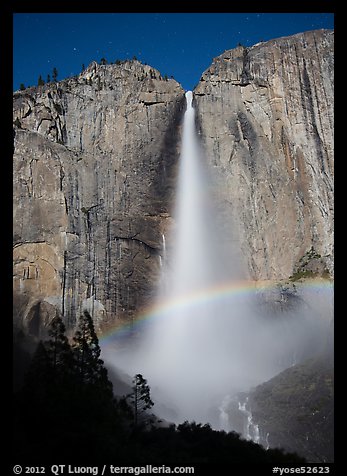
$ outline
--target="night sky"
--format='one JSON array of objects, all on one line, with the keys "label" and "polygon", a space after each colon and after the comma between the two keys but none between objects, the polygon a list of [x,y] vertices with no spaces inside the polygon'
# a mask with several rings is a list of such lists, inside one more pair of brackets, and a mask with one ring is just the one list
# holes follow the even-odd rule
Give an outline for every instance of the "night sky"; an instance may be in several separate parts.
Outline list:
[{"label": "night sky", "polygon": [[140,61],[158,69],[162,75],[172,76],[187,90],[192,90],[199,80],[201,75],[210,65],[213,58],[238,45],[250,46],[256,43],[309,30],[325,28],[330,29],[334,28],[334,15],[330,13],[74,13],[19,13],[14,15],[13,32],[13,89],[17,90],[22,82],[25,86],[37,85],[39,74],[45,81],[55,66],[58,71],[58,80],[81,73],[82,63],[87,67],[93,60],[99,61],[104,57],[110,62],[136,57]]}]

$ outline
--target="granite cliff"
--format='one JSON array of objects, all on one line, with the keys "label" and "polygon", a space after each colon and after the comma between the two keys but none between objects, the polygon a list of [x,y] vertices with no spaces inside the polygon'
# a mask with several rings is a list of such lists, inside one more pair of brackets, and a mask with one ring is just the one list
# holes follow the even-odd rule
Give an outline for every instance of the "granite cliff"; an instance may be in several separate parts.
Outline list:
[{"label": "granite cliff", "polygon": [[203,74],[194,92],[201,138],[207,157],[218,172],[223,181],[219,188],[224,190],[224,209],[233,214],[234,221],[239,223],[239,233],[242,249],[251,277],[255,279],[283,279],[292,274],[307,251],[312,247],[322,259],[321,268],[332,273],[333,233],[333,70],[334,58],[333,51],[334,31],[318,30],[276,39],[247,48],[241,46],[225,52],[213,60],[212,64]]},{"label": "granite cliff", "polygon": [[132,318],[151,298],[159,269],[163,246],[162,237],[170,223],[169,205],[172,201],[179,140],[180,119],[185,106],[184,91],[174,79],[164,80],[158,71],[137,61],[129,61],[113,65],[99,65],[93,62],[80,76],[14,93],[14,275],[15,321],[19,326],[23,321],[30,334],[38,336],[57,309],[64,314],[68,327],[73,327],[80,307],[90,309],[99,329],[114,324],[115,319]]},{"label": "granite cliff", "polygon": [[[132,319],[151,299],[159,273],[163,247],[163,238],[172,224],[171,215],[180,143],[180,128],[185,107],[184,89],[174,80],[162,78],[158,71],[137,61],[128,61],[118,64],[100,65],[94,62],[79,76],[14,93],[14,285],[15,323],[38,337],[57,309],[64,314],[68,327],[72,328],[81,308],[89,308],[99,330],[105,330],[119,321]],[[297,270],[303,257],[311,248],[319,258],[317,271],[333,272],[333,31],[319,30],[257,44],[250,48],[238,47],[221,54],[204,73],[194,91],[194,102],[197,112],[197,126],[206,155],[220,178],[217,189],[225,217],[232,216],[237,225],[242,250],[251,279],[286,279]]]}]

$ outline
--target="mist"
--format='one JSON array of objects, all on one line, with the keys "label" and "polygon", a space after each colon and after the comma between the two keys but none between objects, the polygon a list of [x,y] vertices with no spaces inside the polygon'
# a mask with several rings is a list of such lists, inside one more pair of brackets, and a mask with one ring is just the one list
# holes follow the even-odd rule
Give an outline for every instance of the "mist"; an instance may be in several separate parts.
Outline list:
[{"label": "mist", "polygon": [[[180,423],[186,420],[207,423],[218,429],[223,415],[223,401],[240,392],[247,392],[253,387],[268,380],[283,370],[325,350],[331,343],[328,337],[331,333],[333,310],[333,287],[328,285],[312,286],[298,285],[290,289],[287,297],[281,288],[257,288],[246,279],[247,274],[240,255],[240,247],[234,234],[232,238],[222,228],[218,213],[219,206],[213,198],[213,181],[197,139],[192,94],[187,92],[187,109],[184,120],[176,205],[174,210],[175,226],[165,240],[167,246],[162,261],[161,277],[153,310],[140,334],[123,345],[116,342],[103,347],[103,357],[107,365],[131,377],[138,373],[143,374],[151,388],[151,397],[155,404],[153,411],[157,416],[174,423]],[[286,298],[287,305],[271,306],[269,302],[280,302]],[[271,293],[278,293],[278,300],[271,300]]]}]

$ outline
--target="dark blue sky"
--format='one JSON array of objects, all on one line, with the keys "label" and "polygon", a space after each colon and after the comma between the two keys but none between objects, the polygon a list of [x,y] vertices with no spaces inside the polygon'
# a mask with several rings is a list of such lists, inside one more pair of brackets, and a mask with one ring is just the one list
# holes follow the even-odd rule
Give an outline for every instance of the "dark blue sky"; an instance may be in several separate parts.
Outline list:
[{"label": "dark blue sky", "polygon": [[246,46],[250,46],[258,42],[313,29],[334,28],[334,15],[330,13],[130,13],[41,13],[14,13],[13,64],[13,87],[16,91],[20,84],[36,85],[40,73],[45,81],[48,73],[52,76],[54,66],[58,71],[58,80],[80,73],[82,64],[88,65],[93,60],[99,61],[103,57],[113,62],[117,59],[123,60],[135,56],[141,61],[159,70],[162,75],[173,76],[186,90],[194,88],[204,70],[208,68],[213,58],[241,43]]}]

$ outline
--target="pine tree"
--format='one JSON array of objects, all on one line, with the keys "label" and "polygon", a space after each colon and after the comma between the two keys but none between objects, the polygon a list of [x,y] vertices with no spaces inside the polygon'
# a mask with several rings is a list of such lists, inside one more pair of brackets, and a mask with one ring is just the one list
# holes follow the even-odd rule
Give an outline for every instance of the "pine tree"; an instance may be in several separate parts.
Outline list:
[{"label": "pine tree", "polygon": [[43,86],[45,84],[44,80],[43,80],[41,75],[39,75],[38,82],[38,86]]},{"label": "pine tree", "polygon": [[133,393],[128,395],[129,400],[130,399],[133,410],[134,420],[134,426],[137,427],[139,423],[146,423],[145,411],[151,408],[154,404],[150,396],[150,388],[146,381],[141,374],[136,374],[133,380]]},{"label": "pine tree", "polygon": [[101,351],[92,318],[88,312],[84,311],[83,315],[81,316],[77,330],[73,339],[74,342],[72,348],[73,348],[75,367],[81,384],[93,386],[102,390],[111,395],[112,395],[112,384],[108,378],[106,369],[103,361],[100,357]]},{"label": "pine tree", "polygon": [[106,59],[103,57],[102,59],[101,57],[100,64],[102,65],[106,65],[108,63]]},{"label": "pine tree", "polygon": [[50,83],[51,82],[51,78],[49,73],[47,76],[47,83]]},{"label": "pine tree", "polygon": [[51,324],[48,333],[51,339],[46,342],[46,348],[52,367],[53,377],[57,380],[64,378],[72,368],[72,351],[65,333],[66,329],[61,317],[56,315]]},{"label": "pine tree", "polygon": [[83,63],[81,69],[82,74],[85,70],[85,64]]},{"label": "pine tree", "polygon": [[73,381],[73,365],[72,351],[65,333],[65,327],[61,318],[57,315],[53,320],[48,331],[50,339],[44,342],[40,341],[33,356],[27,373],[25,386],[31,393],[35,394],[39,393],[42,396],[67,390],[67,388]]},{"label": "pine tree", "polygon": [[58,72],[56,67],[53,68],[52,77],[53,81],[56,82],[57,80]]},{"label": "pine tree", "polygon": [[20,90],[25,90],[26,89],[24,83],[20,83]]},{"label": "pine tree", "polygon": [[24,446],[24,454],[29,457],[39,451],[41,457],[51,459],[58,453],[64,458],[85,457],[85,446],[88,442],[88,456],[93,459],[112,455],[117,445],[121,448],[127,429],[127,415],[128,408],[124,402],[117,403],[113,395],[111,383],[108,379],[106,370],[100,357],[101,351],[91,316],[85,311],[81,317],[74,339],[73,349],[69,346],[63,321],[58,315],[53,320],[49,329],[49,340],[39,343],[28,372],[26,386],[15,395],[15,428],[17,436],[16,443]]}]

